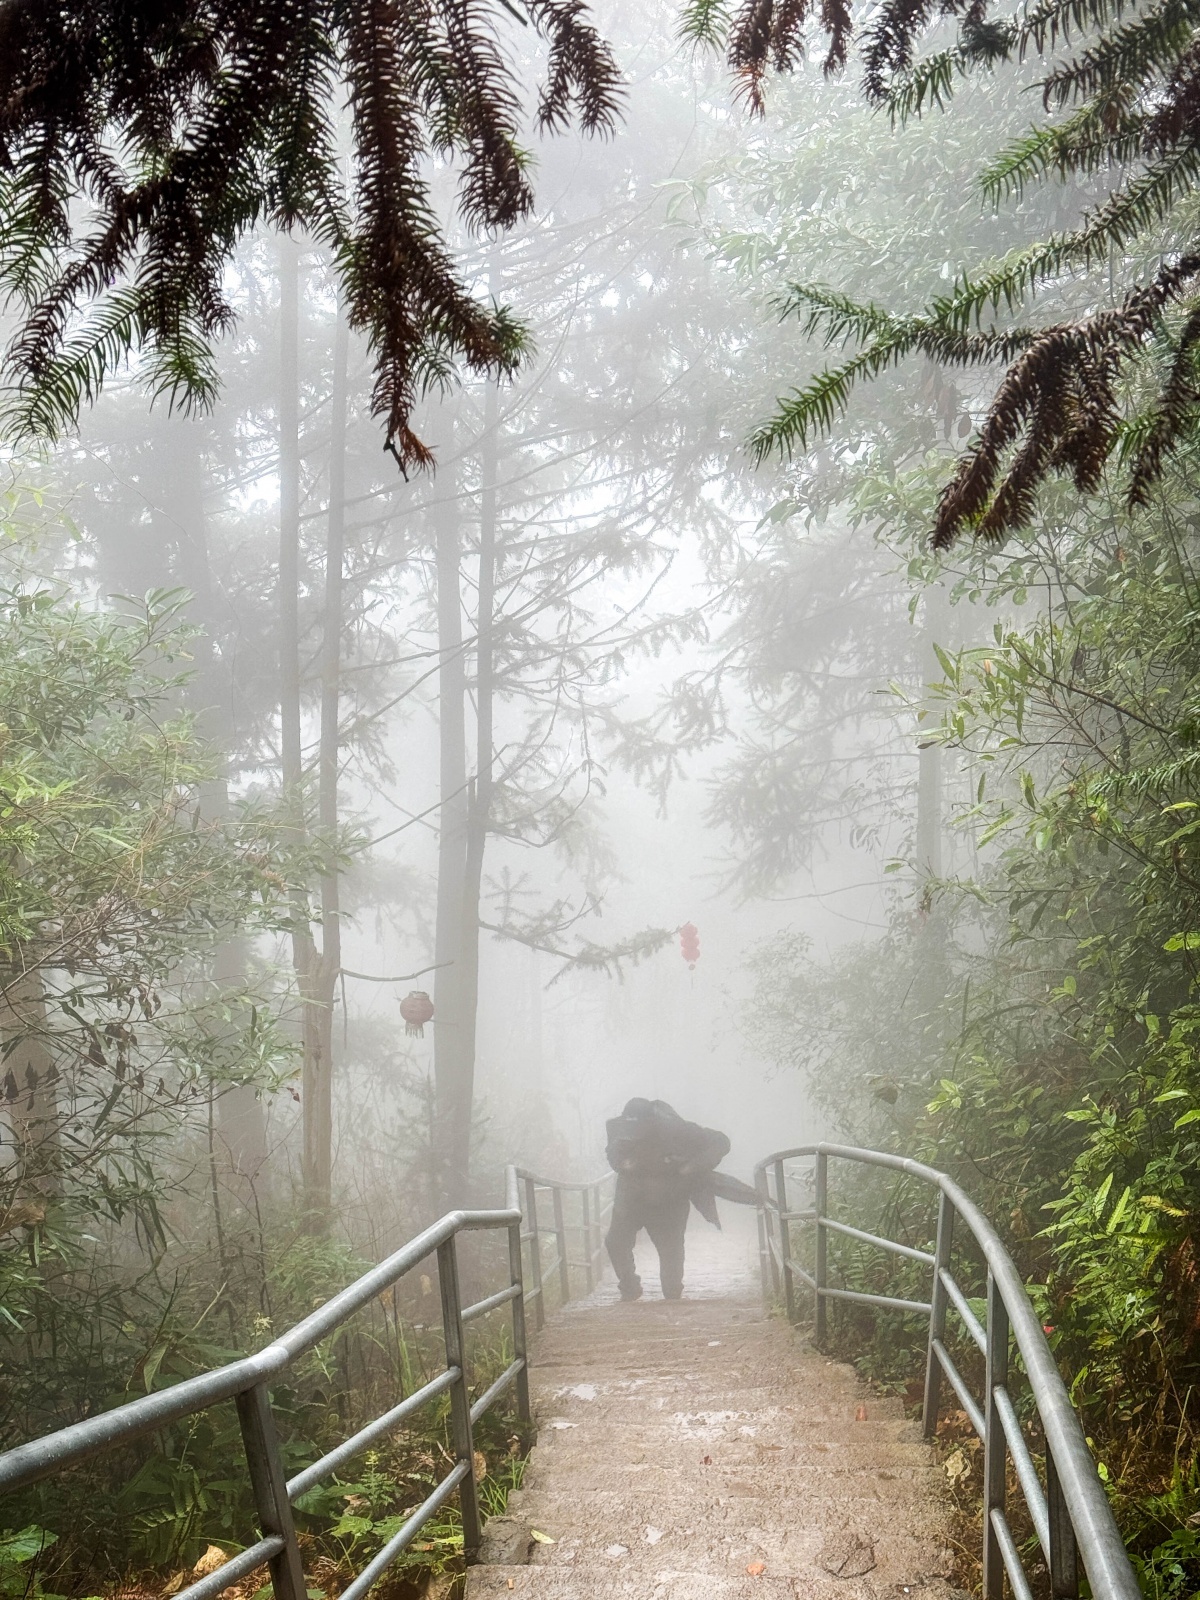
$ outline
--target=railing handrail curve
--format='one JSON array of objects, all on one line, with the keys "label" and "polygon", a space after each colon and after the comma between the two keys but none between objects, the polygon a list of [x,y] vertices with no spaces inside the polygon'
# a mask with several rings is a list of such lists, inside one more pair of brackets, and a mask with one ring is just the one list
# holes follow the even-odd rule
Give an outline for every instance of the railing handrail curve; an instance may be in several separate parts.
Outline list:
[{"label": "railing handrail curve", "polygon": [[[306,1600],[306,1587],[290,1503],[374,1441],[398,1426],[421,1405],[449,1393],[455,1464],[422,1504],[344,1592],[350,1600],[358,1600],[452,1495],[460,1495],[465,1552],[469,1561],[479,1545],[480,1515],[474,1476],[473,1423],[510,1388],[515,1387],[519,1414],[530,1421],[525,1307],[524,1244],[532,1242],[531,1265],[538,1288],[537,1322],[543,1322],[537,1218],[530,1182],[555,1191],[556,1215],[562,1220],[562,1192],[582,1190],[581,1211],[590,1253],[592,1236],[600,1230],[600,1206],[593,1219],[587,1197],[600,1187],[536,1179],[511,1164],[505,1170],[505,1204],[502,1208],[450,1210],[259,1351],[0,1452],[0,1490],[15,1490],[227,1400],[236,1401],[261,1537],[218,1569],[179,1591],[175,1600],[213,1600],[226,1588],[264,1566],[269,1567],[276,1600]],[[268,1386],[293,1363],[435,1252],[437,1257],[446,1365],[439,1375],[287,1481]],[[506,1306],[511,1308],[514,1360],[474,1403],[470,1401],[463,1324]],[[508,1281],[505,1287],[464,1308],[460,1298],[457,1243],[461,1232],[501,1229],[508,1233]],[[532,1207],[531,1234],[526,1234],[521,1185]],[[569,1263],[561,1276],[564,1299],[571,1296]],[[586,1267],[590,1289],[596,1255],[589,1253]]]},{"label": "railing handrail curve", "polygon": [[16,1489],[108,1448],[133,1439],[230,1398],[252,1385],[275,1378],[298,1356],[310,1350],[356,1312],[394,1284],[453,1235],[462,1230],[505,1227],[521,1220],[520,1206],[492,1211],[452,1210],[259,1351],[115,1407],[0,1454],[0,1489]]},{"label": "railing handrail curve", "polygon": [[507,1170],[515,1179],[534,1182],[539,1187],[557,1189],[567,1192],[577,1192],[596,1189],[605,1183],[615,1179],[615,1173],[607,1169],[591,1180],[561,1180],[548,1178],[520,1166],[510,1166]]},{"label": "railing handrail curve", "polygon": [[[782,1175],[785,1161],[815,1158],[821,1166],[817,1209],[809,1218],[823,1234],[824,1164],[831,1158],[894,1170],[929,1183],[940,1191],[944,1218],[946,1205],[965,1223],[982,1252],[1007,1325],[1019,1350],[1078,1550],[1096,1600],[1141,1600],[1141,1592],[1083,1429],[1021,1275],[995,1228],[972,1198],[945,1172],[913,1159],[890,1153],[821,1141],[774,1152],[756,1164],[755,1177],[761,1208],[783,1218],[780,1231],[786,1240],[786,1188],[782,1185],[776,1202],[770,1199],[768,1171]],[[946,1245],[934,1260],[934,1293],[929,1310],[931,1325],[929,1364],[931,1373],[938,1357],[934,1350],[940,1276],[948,1277],[949,1228],[939,1218],[939,1236],[945,1225]],[[989,1359],[989,1397],[993,1390],[1007,1403],[1007,1347],[1003,1359],[1004,1381],[993,1385]],[[985,1595],[1000,1594],[998,1567],[989,1575],[985,1557]],[[826,1290],[818,1272],[816,1288],[819,1303]],[[1020,1463],[1017,1472],[1027,1493],[1028,1471],[1022,1476]],[[937,1417],[925,1417],[927,1434]],[[869,1236],[870,1241],[886,1247],[888,1242]],[[1001,1509],[1001,1533],[1008,1535]],[[775,1249],[768,1232],[764,1234],[769,1248]],[[784,1249],[786,1267],[795,1268]],[[1056,1595],[1072,1591],[1055,1586]],[[914,1302],[896,1302],[915,1310]],[[1049,1543],[1039,1525],[1039,1539]],[[1001,1550],[1007,1568],[1009,1552]]]}]

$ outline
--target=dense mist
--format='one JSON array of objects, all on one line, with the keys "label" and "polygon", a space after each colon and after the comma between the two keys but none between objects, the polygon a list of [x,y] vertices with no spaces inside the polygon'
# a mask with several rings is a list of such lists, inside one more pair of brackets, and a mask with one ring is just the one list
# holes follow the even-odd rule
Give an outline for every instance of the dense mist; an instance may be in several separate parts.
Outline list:
[{"label": "dense mist", "polygon": [[[0,6],[9,64],[0,68],[0,449],[0,1413],[8,1445],[258,1351],[439,1217],[520,1198],[528,1281],[578,1205],[560,1296],[596,1288],[606,1226],[621,1299],[643,1294],[629,1255],[646,1219],[618,1202],[653,1118],[681,1188],[659,1288],[682,1298],[714,1215],[798,1317],[769,1245],[791,1181],[806,1226],[821,1185],[809,1154],[765,1173],[766,1157],[823,1140],[923,1162],[965,1187],[1002,1235],[1065,1380],[1148,1596],[1181,1600],[1200,1583],[1197,961],[1200,948],[1197,435],[1200,254],[1194,242],[1199,49],[1191,15],[1068,0],[1004,18],[969,8],[628,4],[407,5],[200,8],[116,24],[105,8]],[[64,1500],[33,1486],[0,1522],[0,1600],[158,1594],[244,1536],[246,1489],[225,1481],[230,1418],[187,1423]],[[819,1335],[912,1415],[930,1291],[913,1273],[952,1255],[935,1196],[891,1164],[834,1182]],[[450,1403],[340,1497],[300,1508],[323,1600],[390,1537],[441,1453],[504,1509],[532,1438],[527,1396],[475,1438]],[[370,1330],[320,1343],[286,1395],[285,1447],[300,1461],[425,1379],[457,1288],[423,1267],[375,1299]],[[394,1598],[433,1594],[476,1535],[451,1513]],[[476,1387],[520,1368],[524,1297],[508,1332],[481,1323]],[[500,1236],[462,1250],[463,1294],[481,1294],[503,1264]],[[992,1278],[960,1239],[954,1265],[980,1318]],[[961,1451],[956,1493],[981,1492],[983,1467]],[[883,1259],[864,1226],[900,1243]]]}]

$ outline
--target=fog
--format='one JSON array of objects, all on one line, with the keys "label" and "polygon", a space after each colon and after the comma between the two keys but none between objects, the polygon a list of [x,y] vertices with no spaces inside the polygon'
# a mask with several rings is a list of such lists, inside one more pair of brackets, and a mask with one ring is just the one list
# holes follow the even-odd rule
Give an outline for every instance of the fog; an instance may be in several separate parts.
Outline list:
[{"label": "fog", "polygon": [[[974,860],[974,841],[943,826],[963,780],[918,731],[935,646],[983,638],[995,619],[968,594],[950,618],[954,569],[922,562],[912,518],[871,512],[861,484],[945,455],[966,400],[925,365],[892,463],[880,463],[877,434],[899,391],[886,385],[862,405],[853,440],[755,463],[746,438],[823,355],[776,303],[790,276],[864,275],[864,259],[907,237],[894,287],[914,300],[946,276],[939,230],[914,231],[895,187],[902,173],[945,177],[946,151],[935,135],[870,166],[854,152],[865,114],[853,88],[809,64],[773,87],[770,122],[747,116],[719,59],[681,44],[670,7],[621,5],[600,10],[626,77],[623,123],[614,137],[546,136],[535,140],[537,212],[505,235],[475,238],[455,218],[455,170],[434,165],[444,224],[470,278],[526,326],[526,354],[514,377],[491,381],[446,369],[420,403],[413,426],[437,458],[430,471],[398,474],[371,410],[371,352],[346,329],[327,247],[301,235],[252,237],[229,273],[236,324],[217,347],[220,387],[209,409],[189,416],[151,395],[133,367],[118,372],[56,447],[14,458],[13,579],[116,614],[169,590],[191,664],[167,697],[192,719],[211,770],[195,790],[205,823],[274,806],[289,889],[271,925],[221,938],[189,978],[270,1010],[280,1024],[257,1078],[228,1069],[208,1100],[230,1168],[228,1205],[325,1206],[352,1238],[365,1217],[399,1231],[449,1198],[498,1195],[506,1161],[560,1177],[593,1178],[604,1168],[604,1123],[632,1096],[659,1098],[732,1139],[729,1167],[745,1178],[770,1149],[870,1127],[889,1112],[862,1087],[879,1064],[847,1060],[797,1015],[790,1044],[778,1031],[780,952],[802,950],[807,971],[908,924],[920,941],[924,879]],[[435,1015],[421,1037],[404,1032],[398,1004],[411,989],[429,994]],[[700,960],[684,961],[678,929],[699,929]],[[1000,93],[987,115],[1001,128],[1013,113]],[[515,20],[505,48],[532,50]]]}]

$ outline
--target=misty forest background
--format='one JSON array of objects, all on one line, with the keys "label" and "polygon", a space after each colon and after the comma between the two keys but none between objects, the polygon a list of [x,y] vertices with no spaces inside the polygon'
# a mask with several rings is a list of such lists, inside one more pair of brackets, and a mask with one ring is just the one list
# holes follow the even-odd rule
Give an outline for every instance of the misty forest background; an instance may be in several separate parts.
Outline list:
[{"label": "misty forest background", "polygon": [[[237,324],[216,347],[220,391],[208,411],[174,410],[120,371],[54,445],[6,452],[0,538],[0,1123],[0,1427],[15,1442],[260,1344],[449,1205],[497,1201],[506,1160],[574,1179],[601,1169],[604,1119],[637,1092],[729,1132],[739,1174],[772,1149],[824,1136],[901,1151],[951,1171],[999,1225],[1032,1285],[1151,1595],[1176,1600],[1200,1587],[1200,1063],[1200,519],[1193,434],[1185,432],[1141,506],[1129,508],[1116,455],[1089,492],[1054,478],[1016,537],[929,548],[939,489],[995,389],[996,367],[951,368],[918,351],[857,392],[828,428],[754,459],[745,442],[830,358],[816,328],[780,310],[795,279],[913,315],[975,267],[1077,226],[1110,181],[1091,169],[1040,184],[996,175],[997,153],[1029,133],[1029,64],[971,79],[949,107],[891,128],[855,83],[805,61],[769,86],[766,118],[750,119],[720,59],[681,41],[673,6],[597,5],[627,82],[622,124],[610,140],[568,132],[536,143],[536,214],[492,238],[449,224],[467,280],[527,324],[531,348],[513,379],[465,376],[423,397],[414,422],[438,468],[401,477],[372,414],[372,356],[347,317],[326,242],[265,231],[238,249],[228,282]],[[26,1518],[0,1537],[3,1595],[87,1594],[100,1582],[155,1583],[239,1534],[246,1488],[226,1478],[232,1422],[181,1427],[111,1480],[30,1492]],[[427,1284],[389,1307],[371,1340],[323,1353],[291,1396],[289,1448],[299,1461],[376,1389],[420,1371]],[[436,1427],[301,1509],[325,1589],[384,1540],[435,1465]],[[1045,320],[1105,304],[1187,230],[1190,201],[1041,288]],[[878,1381],[903,1391],[916,1371],[913,1328],[866,1314],[841,1320],[836,1337]],[[924,1199],[845,1194],[845,1215],[931,1237]],[[516,1472],[517,1440],[483,1439],[496,1503]],[[410,989],[429,991],[437,1020],[408,1037],[398,1007]],[[859,1285],[901,1283],[848,1244],[838,1269]],[[453,1559],[449,1515],[417,1563]],[[536,78],[536,41],[514,26],[509,47]],[[677,930],[692,920],[702,947],[691,971]],[[453,215],[453,173],[434,166],[433,185]]]}]

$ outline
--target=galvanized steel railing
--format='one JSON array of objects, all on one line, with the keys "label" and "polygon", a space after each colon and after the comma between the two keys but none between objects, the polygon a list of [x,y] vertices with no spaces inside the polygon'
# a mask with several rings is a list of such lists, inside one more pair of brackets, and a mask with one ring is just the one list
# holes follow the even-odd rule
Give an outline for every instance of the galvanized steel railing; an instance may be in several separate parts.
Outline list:
[{"label": "galvanized steel railing", "polygon": [[[0,1454],[0,1492],[14,1490],[229,1399],[235,1400],[261,1537],[215,1571],[177,1592],[174,1600],[210,1600],[260,1568],[268,1567],[276,1600],[306,1600],[306,1585],[291,1507],[298,1498],[438,1396],[449,1393],[454,1465],[421,1505],[343,1591],[340,1600],[360,1600],[440,1508],[457,1494],[460,1502],[465,1556],[469,1562],[479,1547],[481,1522],[474,1472],[473,1425],[512,1387],[521,1419],[530,1418],[525,1306],[535,1298],[538,1327],[544,1320],[536,1189],[552,1191],[561,1259],[565,1262],[566,1230],[563,1224],[563,1193],[583,1193],[588,1285],[592,1286],[597,1258],[589,1247],[599,1223],[599,1185],[561,1185],[507,1169],[505,1209],[450,1212],[260,1352],[140,1398]],[[441,1373],[288,1481],[268,1388],[290,1365],[435,1252],[437,1260],[446,1364]],[[461,1232],[501,1229],[508,1234],[508,1282],[500,1290],[464,1308],[460,1296],[457,1241]],[[511,1304],[513,1360],[484,1393],[471,1402],[463,1330],[471,1321]],[[526,1292],[521,1253],[527,1240],[533,1240],[533,1288]],[[531,1225],[524,1227],[520,1186],[524,1183]],[[564,1300],[570,1296],[569,1266],[559,1276]],[[589,1202],[595,1206],[595,1225],[589,1219]]]},{"label": "galvanized steel railing", "polygon": [[[944,1376],[983,1444],[983,1579],[985,1600],[1002,1600],[1006,1574],[1016,1600],[1033,1600],[1033,1592],[1006,1512],[1007,1466],[1011,1462],[1045,1561],[1053,1600],[1077,1600],[1082,1562],[1095,1600],[1140,1600],[1140,1590],[1082,1428],[1020,1274],[993,1227],[964,1191],[943,1172],[895,1155],[823,1143],[773,1153],[757,1166],[760,1257],[765,1294],[781,1294],[790,1320],[797,1319],[797,1279],[814,1293],[814,1338],[820,1346],[826,1339],[826,1303],[835,1298],[926,1316],[929,1326],[923,1418],[927,1438],[935,1433]],[[872,1234],[828,1216],[828,1165],[831,1158],[899,1171],[934,1185],[940,1192],[936,1245],[932,1253]],[[930,1300],[916,1301],[831,1286],[828,1281],[827,1238],[830,1231],[930,1267]],[[969,1229],[987,1264],[986,1321],[981,1325],[951,1270],[951,1245],[956,1218]],[[1045,1485],[1025,1440],[1009,1389],[1010,1346],[1015,1339],[1045,1438]],[[984,1394],[977,1400],[955,1363],[946,1345],[947,1318],[952,1310],[985,1359]],[[786,1163],[805,1158],[815,1161],[813,1208],[789,1208]],[[790,1227],[801,1222],[816,1226],[812,1273],[793,1259]]]},{"label": "galvanized steel railing", "polygon": [[[534,1302],[535,1328],[542,1329],[545,1318],[546,1283],[557,1276],[559,1304],[572,1299],[571,1269],[575,1268],[584,1273],[586,1292],[591,1292],[602,1273],[604,1225],[611,1213],[615,1176],[611,1172],[589,1183],[561,1183],[538,1176],[523,1169],[509,1169],[524,1192],[525,1229],[520,1237],[530,1246],[530,1288],[524,1299]],[[539,1196],[548,1193],[552,1199],[552,1217],[544,1228],[539,1213]],[[578,1198],[579,1221],[574,1223],[566,1214],[566,1196]],[[542,1260],[543,1238],[554,1238],[555,1255],[549,1263]],[[578,1233],[582,1259],[571,1260],[570,1236]]]}]

